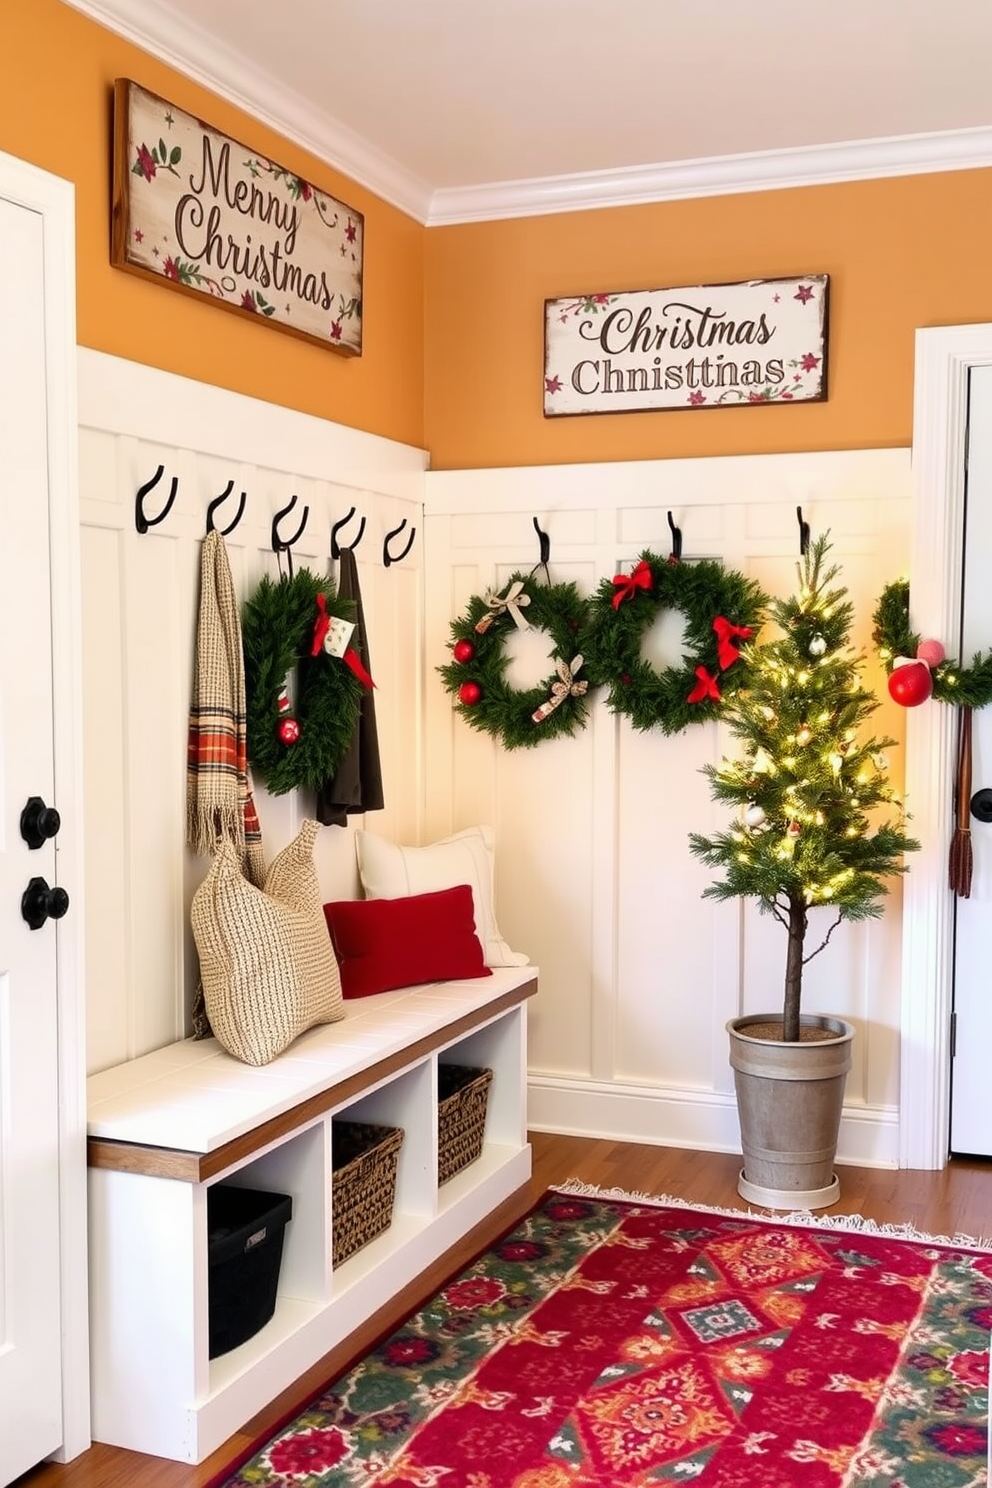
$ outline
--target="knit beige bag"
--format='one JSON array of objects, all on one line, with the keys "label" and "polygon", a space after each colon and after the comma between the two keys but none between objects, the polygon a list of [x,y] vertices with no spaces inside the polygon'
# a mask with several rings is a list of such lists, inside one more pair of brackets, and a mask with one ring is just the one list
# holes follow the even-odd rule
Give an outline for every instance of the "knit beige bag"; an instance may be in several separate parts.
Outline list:
[{"label": "knit beige bag", "polygon": [[194,896],[189,916],[199,958],[206,1009],[214,1035],[228,1052],[249,1065],[266,1065],[311,1026],[340,1020],[344,1015],[340,974],[327,929],[313,854],[319,823],[307,819],[296,838],[274,858],[260,889],[245,879],[238,850],[229,839],[220,840],[209,872]]}]

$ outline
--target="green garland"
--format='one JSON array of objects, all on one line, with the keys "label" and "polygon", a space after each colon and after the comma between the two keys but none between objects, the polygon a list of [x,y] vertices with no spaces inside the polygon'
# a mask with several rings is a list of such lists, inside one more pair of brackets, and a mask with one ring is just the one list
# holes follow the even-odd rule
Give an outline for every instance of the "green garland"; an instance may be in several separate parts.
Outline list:
[{"label": "green garland", "polygon": [[[910,593],[908,580],[899,579],[885,587],[873,615],[873,639],[888,673],[892,672],[892,664],[896,658],[915,658],[921,637],[910,629]],[[934,699],[954,705],[981,708],[992,702],[992,652],[985,654],[979,652],[974,655],[970,668],[961,667],[955,659],[946,659],[931,670]]]},{"label": "green garland", "polygon": [[[646,550],[632,574],[602,581],[591,603],[589,634],[585,646],[588,674],[593,685],[607,685],[608,704],[613,712],[627,716],[637,730],[658,727],[672,735],[692,724],[718,717],[722,697],[742,684],[746,677],[745,667],[732,665],[738,646],[754,635],[760,625],[765,598],[757,583],[713,560],[671,561]],[[659,672],[640,655],[643,637],[661,610],[674,609],[684,614],[686,654],[680,663]],[[722,647],[714,623],[720,616],[738,633],[730,637],[730,651]],[[751,631],[751,637],[740,635],[740,628]]]},{"label": "green garland", "polygon": [[[271,793],[279,796],[295,788],[318,789],[333,777],[357,726],[363,687],[345,663],[320,649],[315,657],[310,654],[318,614],[317,595],[323,594],[328,615],[354,621],[356,610],[354,603],[337,599],[333,581],[320,579],[306,568],[276,582],[264,576],[244,607],[242,622],[247,700],[247,742],[250,762]],[[300,726],[299,740],[288,746],[277,735],[279,693],[294,666],[297,670],[296,700],[293,714]]]},{"label": "green garland", "polygon": [[[473,596],[464,615],[450,624],[454,659],[437,668],[446,690],[456,698],[455,710],[474,728],[497,738],[508,750],[534,746],[547,739],[570,735],[586,725],[586,683],[581,666],[571,673],[572,664],[583,651],[587,606],[573,583],[542,585],[526,574],[514,573],[500,595]],[[517,625],[510,608],[500,601],[518,586],[522,603],[518,602],[519,613],[530,627],[547,632],[553,644],[554,672],[536,687],[515,690],[506,679],[505,641]],[[539,721],[533,716],[544,709]]]}]

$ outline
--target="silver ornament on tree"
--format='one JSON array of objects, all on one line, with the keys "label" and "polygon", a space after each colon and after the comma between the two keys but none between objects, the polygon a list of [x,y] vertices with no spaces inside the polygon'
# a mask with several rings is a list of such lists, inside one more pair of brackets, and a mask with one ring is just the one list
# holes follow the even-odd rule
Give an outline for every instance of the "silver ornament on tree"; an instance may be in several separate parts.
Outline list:
[{"label": "silver ornament on tree", "polygon": [[822,634],[817,633],[812,638],[809,644],[809,651],[812,656],[817,657],[821,657],[825,652],[827,648],[827,644]]},{"label": "silver ornament on tree", "polygon": [[754,828],[759,827],[765,823],[766,819],[766,814],[764,808],[759,804],[755,803],[751,803],[746,808],[744,817],[745,823],[749,828]]}]

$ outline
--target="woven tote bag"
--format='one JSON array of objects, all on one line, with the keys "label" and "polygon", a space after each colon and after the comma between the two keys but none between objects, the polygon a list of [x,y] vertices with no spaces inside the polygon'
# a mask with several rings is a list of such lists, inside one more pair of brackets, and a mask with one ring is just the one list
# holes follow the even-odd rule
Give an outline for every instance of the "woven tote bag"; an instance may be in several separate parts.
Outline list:
[{"label": "woven tote bag", "polygon": [[271,1062],[308,1028],[344,1017],[340,974],[324,918],[313,850],[320,823],[307,819],[294,840],[274,858],[260,890],[244,878],[236,849],[228,840],[219,843],[210,869],[191,904],[191,926],[199,957],[206,1011],[215,1036],[226,1050],[244,1063],[257,1066]]}]

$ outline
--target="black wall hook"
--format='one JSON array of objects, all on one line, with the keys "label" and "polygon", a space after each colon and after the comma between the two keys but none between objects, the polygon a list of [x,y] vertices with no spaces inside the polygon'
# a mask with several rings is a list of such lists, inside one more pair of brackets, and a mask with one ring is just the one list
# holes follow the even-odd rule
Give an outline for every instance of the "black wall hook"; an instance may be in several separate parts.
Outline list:
[{"label": "black wall hook", "polygon": [[273,517],[271,527],[271,545],[273,552],[278,553],[283,551],[288,552],[301,536],[306,526],[309,514],[309,507],[305,505],[299,527],[291,538],[285,538],[281,537],[278,530],[280,521],[296,506],[298,496],[294,494],[288,504],[276,513]]},{"label": "black wall hook", "polygon": [[797,506],[796,510],[796,514],[799,527],[800,541],[800,555],[805,557],[807,553],[810,541],[810,526],[808,522],[804,520],[801,506]]},{"label": "black wall hook", "polygon": [[[207,509],[206,530],[208,534],[215,529],[214,514],[217,509],[233,491],[234,482],[231,478],[224,490],[210,502]],[[242,489],[237,513],[227,527],[221,529],[217,529],[222,537],[228,535],[236,528],[244,513],[246,502],[246,492]]]},{"label": "black wall hook", "polygon": [[394,563],[401,561],[411,550],[416,534],[416,528],[412,526],[405,546],[401,552],[394,555],[389,551],[389,544],[391,540],[399,535],[407,525],[407,519],[403,518],[399,525],[387,533],[383,540],[383,563],[387,567]]},{"label": "black wall hook", "polygon": [[[330,540],[330,552],[332,559],[336,560],[340,558],[342,549],[338,542],[337,537],[338,532],[354,517],[356,508],[352,506],[347,514],[332,525]],[[366,517],[362,516],[359,529],[357,535],[352,543],[348,545],[347,550],[352,551],[357,547],[363,536],[366,525]]]},{"label": "black wall hook", "polygon": [[271,527],[271,546],[280,561],[280,575],[281,573],[281,553],[286,552],[290,580],[294,575],[291,549],[301,536],[305,528],[309,514],[309,506],[305,504],[299,527],[291,538],[281,538],[278,528],[281,520],[295,507],[298,497],[294,494],[288,504],[273,516]]},{"label": "black wall hook", "polygon": [[160,464],[153,476],[138,489],[135,499],[135,526],[138,534],[146,534],[149,528],[162,522],[170,511],[176,498],[178,487],[178,477],[172,476],[170,494],[164,507],[157,517],[149,518],[144,512],[144,498],[157,484],[164,474],[164,465]]},{"label": "black wall hook", "polygon": [[539,565],[547,566],[550,558],[550,539],[549,534],[543,531],[536,516],[533,519],[533,525],[538,536],[539,540]]},{"label": "black wall hook", "polygon": [[670,556],[672,562],[676,562],[680,561],[682,553],[682,531],[674,522],[671,510],[667,511],[667,519],[672,535],[672,551]]}]

